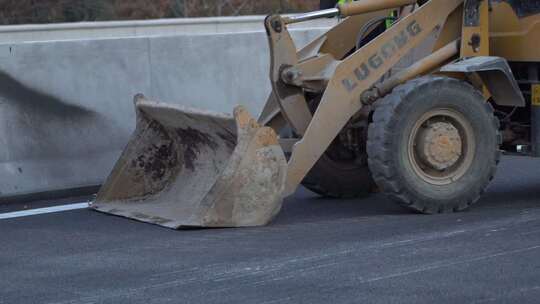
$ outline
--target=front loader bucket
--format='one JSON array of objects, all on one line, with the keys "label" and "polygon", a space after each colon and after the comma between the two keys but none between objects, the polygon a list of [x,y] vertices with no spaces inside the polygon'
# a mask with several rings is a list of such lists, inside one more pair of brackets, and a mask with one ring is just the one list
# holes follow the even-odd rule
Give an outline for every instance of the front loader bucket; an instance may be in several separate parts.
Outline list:
[{"label": "front loader bucket", "polygon": [[278,213],[281,207],[287,167],[286,161],[276,135],[271,128],[259,126],[244,108],[238,106],[234,111],[234,117],[146,100],[141,94],[135,97],[137,124],[134,134],[91,207],[96,210],[172,228],[191,227],[232,227],[265,225]]}]

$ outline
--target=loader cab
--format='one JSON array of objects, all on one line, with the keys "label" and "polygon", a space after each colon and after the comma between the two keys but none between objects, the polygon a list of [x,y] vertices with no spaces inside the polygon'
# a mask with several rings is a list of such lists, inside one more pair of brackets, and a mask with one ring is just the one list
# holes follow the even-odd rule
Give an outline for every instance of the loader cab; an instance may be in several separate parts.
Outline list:
[{"label": "loader cab", "polygon": [[334,8],[336,5],[338,1],[336,0],[320,0],[320,9],[327,9]]}]

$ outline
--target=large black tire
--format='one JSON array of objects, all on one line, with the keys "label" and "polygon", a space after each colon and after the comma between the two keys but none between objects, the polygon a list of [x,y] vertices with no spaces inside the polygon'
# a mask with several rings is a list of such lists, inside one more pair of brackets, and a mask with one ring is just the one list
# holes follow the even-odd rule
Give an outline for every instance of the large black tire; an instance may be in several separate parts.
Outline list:
[{"label": "large black tire", "polygon": [[[367,196],[375,186],[375,184],[371,176],[367,163],[367,154],[364,161],[356,161],[339,157],[339,149],[346,149],[341,147],[339,141],[335,140],[302,181],[302,185],[311,191],[321,196],[333,198],[351,198]],[[280,137],[285,138],[289,138],[293,135],[290,128],[286,127],[280,133]],[[287,159],[291,155],[286,155]]]},{"label": "large black tire", "polygon": [[346,198],[363,197],[369,195],[375,184],[371,176],[367,163],[363,164],[358,164],[349,161],[337,160],[332,159],[327,151],[309,172],[302,182],[302,185],[308,189],[322,196],[336,198]]},{"label": "large black tire", "polygon": [[[392,93],[377,102],[372,122],[369,127],[367,148],[369,166],[375,181],[382,191],[402,205],[416,211],[429,214],[464,210],[477,201],[495,175],[500,156],[499,146],[502,140],[499,130],[499,121],[493,114],[493,107],[485,101],[481,93],[467,82],[445,77],[428,76],[416,79],[395,88]],[[438,155],[431,159],[431,150],[422,149],[448,145],[448,138],[459,143],[453,151],[452,158],[444,168],[438,166]],[[425,141],[425,135],[419,136],[421,145],[416,140],[418,134],[427,134],[435,127],[446,135],[445,144],[438,142],[441,135],[429,137],[430,141]],[[426,154],[429,166],[424,164]],[[425,156],[417,160],[417,155]],[[450,113],[448,117],[441,113]],[[444,130],[439,126],[448,126]]]}]

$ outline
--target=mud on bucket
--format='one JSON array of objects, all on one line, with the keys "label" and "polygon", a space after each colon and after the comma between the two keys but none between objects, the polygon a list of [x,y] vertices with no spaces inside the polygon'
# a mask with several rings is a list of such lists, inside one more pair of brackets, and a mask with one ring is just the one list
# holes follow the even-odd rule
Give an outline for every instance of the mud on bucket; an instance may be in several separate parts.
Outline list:
[{"label": "mud on bucket", "polygon": [[136,95],[135,100],[138,126],[110,175],[101,189],[92,207],[99,211],[173,228],[188,227],[232,227],[265,225],[280,211],[286,175],[286,161],[276,135],[271,128],[259,126],[244,108],[238,107],[233,111],[235,117],[146,100],[143,95]]}]

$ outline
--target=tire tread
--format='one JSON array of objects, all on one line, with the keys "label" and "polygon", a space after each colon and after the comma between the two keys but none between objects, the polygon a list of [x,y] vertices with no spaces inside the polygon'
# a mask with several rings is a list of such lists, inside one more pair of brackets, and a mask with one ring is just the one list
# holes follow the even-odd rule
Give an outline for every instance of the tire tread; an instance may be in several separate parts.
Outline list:
[{"label": "tire tread", "polygon": [[[490,181],[494,178],[501,155],[499,146],[502,142],[502,137],[499,129],[500,125],[492,106],[488,101],[483,108],[485,115],[492,117],[492,127],[496,131],[497,145],[493,150],[495,154],[493,163],[486,178],[478,182],[478,187],[466,194],[466,199],[462,201],[456,201],[450,207],[441,205],[437,208],[424,205],[412,192],[407,190],[404,186],[391,162],[394,151],[388,147],[392,145],[390,138],[401,112],[407,107],[413,107],[415,104],[404,102],[407,96],[416,90],[435,85],[444,85],[456,80],[452,78],[440,76],[428,76],[417,78],[397,87],[390,93],[377,102],[372,122],[369,127],[367,144],[368,162],[373,178],[382,191],[399,204],[415,211],[428,214],[461,211],[466,209],[477,201],[485,190]],[[471,94],[478,94],[483,97],[473,86],[466,82],[462,82],[467,86]]]}]

